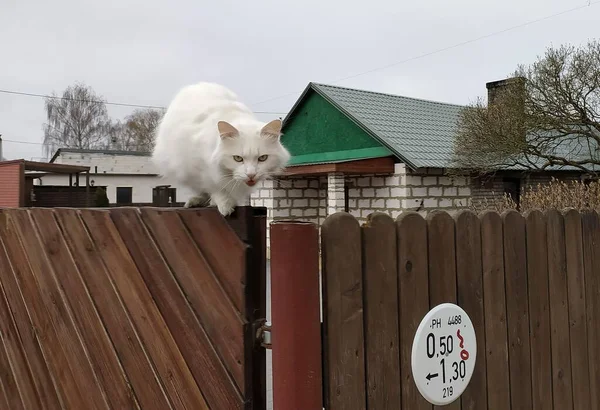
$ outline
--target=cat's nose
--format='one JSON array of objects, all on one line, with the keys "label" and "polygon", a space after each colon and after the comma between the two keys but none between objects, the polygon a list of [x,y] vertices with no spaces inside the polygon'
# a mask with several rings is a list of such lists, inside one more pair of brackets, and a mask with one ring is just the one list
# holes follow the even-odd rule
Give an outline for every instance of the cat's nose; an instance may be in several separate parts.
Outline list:
[{"label": "cat's nose", "polygon": [[256,174],[257,173],[248,173],[247,176],[250,179],[248,180],[253,180],[255,178]]}]

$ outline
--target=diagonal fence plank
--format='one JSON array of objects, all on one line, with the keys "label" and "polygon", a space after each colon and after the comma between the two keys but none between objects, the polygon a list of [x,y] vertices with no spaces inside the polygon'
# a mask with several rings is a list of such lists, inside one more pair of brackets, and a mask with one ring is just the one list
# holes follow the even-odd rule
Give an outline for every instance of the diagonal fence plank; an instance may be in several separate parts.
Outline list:
[{"label": "diagonal fence plank", "polygon": [[245,249],[246,245],[241,242],[239,238],[227,223],[220,215],[216,209],[204,208],[206,209],[177,211],[206,260],[230,297],[239,312],[246,312],[245,290],[246,280],[245,274],[246,268]]},{"label": "diagonal fence plank", "polygon": [[[140,213],[132,208],[111,211],[113,221],[151,293],[190,369],[207,400],[208,405],[213,409],[242,409],[244,404],[241,396],[223,363],[219,359],[218,354],[186,299],[196,299],[196,297],[184,294],[189,288],[181,289],[176,279],[177,273],[172,272],[140,218]],[[177,237],[160,235],[176,243]],[[209,304],[201,308],[213,311],[214,305]],[[207,292],[207,303],[212,295]],[[171,269],[177,269],[172,264]]]},{"label": "diagonal fence plank", "polygon": [[176,212],[165,212],[145,208],[142,212],[142,219],[152,234],[164,257],[186,294],[208,336],[236,382],[238,388],[244,393],[245,370],[244,365],[244,321],[232,305],[203,256],[192,241],[188,232]]},{"label": "diagonal fence plank", "polygon": [[[264,350],[256,342],[256,331],[266,312],[265,258],[266,212],[247,207],[228,220],[216,212],[175,212],[146,215],[147,226],[137,209],[94,210],[60,209],[0,209],[0,409],[20,410],[93,409],[200,409],[264,410]],[[190,226],[203,226],[204,232],[190,232]],[[198,217],[205,218],[198,224],[193,220]],[[213,267],[204,257],[212,258]]]},{"label": "diagonal fence plank", "polygon": [[[29,371],[26,367],[24,357],[16,339],[18,337],[11,318],[9,308],[3,297],[0,297],[0,333],[1,337],[0,346],[0,384],[2,396],[0,400],[2,404],[2,408],[18,410],[35,407],[41,407]],[[20,394],[13,394],[18,391]]]},{"label": "diagonal fence plank", "polygon": [[57,281],[68,294],[66,295],[71,306],[73,318],[79,330],[80,335],[87,349],[87,354],[96,373],[98,383],[105,391],[106,397],[111,408],[138,408],[134,395],[131,390],[111,341],[97,312],[93,301],[77,268],[57,223],[54,217],[54,211],[50,209],[36,209],[29,212],[38,232],[41,241]]},{"label": "diagonal fence plank", "polygon": [[112,281],[140,335],[142,341],[156,367],[156,371],[172,404],[175,409],[183,408],[208,409],[207,405],[165,322],[154,302],[151,295],[130,256],[128,251],[110,218],[109,213],[100,211],[81,210],[81,216],[88,230],[102,257]]},{"label": "diagonal fence plank", "polygon": [[[81,334],[74,320],[72,308],[64,293],[63,287],[65,283],[58,282],[53,268],[47,255],[56,256],[58,251],[54,242],[42,242],[28,210],[12,211],[11,217],[18,229],[23,246],[26,251],[34,281],[38,284],[40,299],[45,305],[50,318],[50,322],[56,333],[56,342],[49,339],[47,344],[58,343],[64,354],[64,358],[72,373],[75,383],[85,400],[89,400],[92,408],[108,408],[109,406],[93,365],[89,360],[89,354],[81,340]],[[58,367],[55,372],[64,373],[66,369]],[[57,348],[50,353],[54,355],[61,351]],[[81,306],[74,305],[74,308],[80,312]],[[78,302],[72,298],[70,302]]]},{"label": "diagonal fence plank", "polygon": [[[19,266],[15,271],[20,290],[31,318],[31,322],[41,342],[41,348],[44,358],[48,364],[52,375],[64,405],[70,408],[82,408],[86,406],[85,391],[82,381],[86,379],[85,375],[74,373],[75,365],[69,361],[73,359],[80,361],[82,352],[78,352],[73,339],[74,335],[69,338],[67,327],[68,314],[62,301],[62,297],[56,288],[40,274],[39,269],[41,262],[38,256],[43,253],[35,242],[34,233],[27,214],[25,210],[6,210],[9,230],[5,244],[10,255],[14,266]],[[106,408],[102,397],[98,402],[92,404],[93,408]],[[97,393],[97,388],[90,393]],[[68,355],[66,349],[72,350]],[[82,370],[88,366],[82,366]]]},{"label": "diagonal fence plank", "polygon": [[[7,307],[12,315],[16,333],[6,333],[4,341],[10,358],[14,361],[13,370],[15,375],[21,375],[19,382],[21,386],[19,392],[23,396],[24,404],[31,403],[31,408],[53,409],[61,407],[58,395],[36,336],[32,330],[32,326],[27,308],[23,300],[17,279],[15,269],[19,270],[17,265],[13,270],[14,261],[9,258],[11,247],[6,247],[16,240],[13,228],[9,223],[6,211],[0,211],[0,236],[2,243],[0,250],[0,273],[2,282],[3,294]],[[28,386],[27,373],[31,376],[32,381],[36,390],[38,402]],[[22,353],[13,343],[21,343]]]},{"label": "diagonal fence plank", "polygon": [[78,210],[55,210],[56,216],[68,246],[71,253],[77,255],[75,262],[80,273],[95,303],[101,318],[111,339],[134,391],[141,409],[172,409],[171,405],[165,394],[151,362],[133,324],[110,279],[106,268],[103,263],[101,254],[90,237],[79,216]]}]

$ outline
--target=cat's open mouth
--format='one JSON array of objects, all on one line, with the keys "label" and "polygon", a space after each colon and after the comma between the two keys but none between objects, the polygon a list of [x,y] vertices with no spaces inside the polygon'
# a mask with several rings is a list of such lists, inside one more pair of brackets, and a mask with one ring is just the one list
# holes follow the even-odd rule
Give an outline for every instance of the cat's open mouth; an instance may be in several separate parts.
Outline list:
[{"label": "cat's open mouth", "polygon": [[257,182],[253,180],[250,180],[246,181],[246,184],[249,186],[254,186],[256,183]]}]

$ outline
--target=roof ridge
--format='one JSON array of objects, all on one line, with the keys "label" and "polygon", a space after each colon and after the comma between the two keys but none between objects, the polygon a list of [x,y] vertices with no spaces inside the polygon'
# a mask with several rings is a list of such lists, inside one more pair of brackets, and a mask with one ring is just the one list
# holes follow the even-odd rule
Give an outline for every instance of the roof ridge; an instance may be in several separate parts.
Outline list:
[{"label": "roof ridge", "polygon": [[148,151],[135,151],[119,150],[103,149],[85,148],[81,148],[61,147],[56,150],[49,162],[52,164],[61,153],[67,153],[96,154],[101,154],[123,156],[152,156],[152,152]]},{"label": "roof ridge", "polygon": [[328,87],[351,91],[368,93],[369,94],[373,94],[392,97],[399,98],[407,99],[420,102],[424,102],[444,105],[464,108],[465,105],[451,103],[434,100],[421,98],[411,97],[395,94],[373,91],[355,88],[346,87],[340,86],[321,83],[312,82],[313,85],[319,87]]}]

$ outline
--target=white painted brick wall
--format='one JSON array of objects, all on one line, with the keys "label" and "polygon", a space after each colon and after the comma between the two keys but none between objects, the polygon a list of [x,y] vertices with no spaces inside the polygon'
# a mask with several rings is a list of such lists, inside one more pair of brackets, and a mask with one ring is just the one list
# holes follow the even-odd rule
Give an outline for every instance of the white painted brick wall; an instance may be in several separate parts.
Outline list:
[{"label": "white painted brick wall", "polygon": [[328,214],[333,214],[337,212],[345,210],[345,178],[343,174],[337,173],[330,173],[327,177],[327,196]]},{"label": "white painted brick wall", "polygon": [[260,196],[253,198],[253,204],[258,200],[273,201],[273,210],[270,214],[269,221],[285,218],[305,220],[321,225],[327,215],[345,209],[346,202],[344,198],[347,191],[348,212],[358,218],[360,222],[364,222],[369,214],[377,211],[387,213],[396,219],[404,210],[415,210],[425,214],[434,209],[454,210],[468,207],[470,191],[466,178],[452,178],[431,170],[426,173],[416,174],[411,172],[402,164],[396,164],[394,175],[376,175],[344,176],[337,174],[319,177],[296,177],[282,178],[270,188],[271,198]]}]

